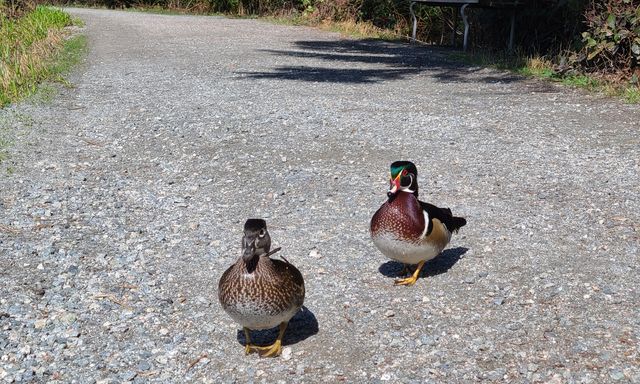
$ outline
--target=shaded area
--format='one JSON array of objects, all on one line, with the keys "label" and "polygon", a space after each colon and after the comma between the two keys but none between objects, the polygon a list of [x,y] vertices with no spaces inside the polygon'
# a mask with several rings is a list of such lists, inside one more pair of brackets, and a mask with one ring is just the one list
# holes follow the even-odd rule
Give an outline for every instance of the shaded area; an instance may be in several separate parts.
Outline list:
[{"label": "shaded area", "polygon": [[[452,56],[450,49],[439,47],[431,47],[371,39],[363,40],[313,41],[295,41],[295,49],[285,50],[262,49],[258,51],[272,55],[295,58],[297,64],[308,59],[310,65],[281,65],[269,70],[256,72],[242,71],[235,72],[244,77],[259,79],[274,79],[316,82],[356,83],[374,83],[389,80],[398,80],[425,72],[442,82],[467,82],[508,83],[525,79],[515,75],[501,75],[493,71],[487,71],[486,75],[481,72],[486,70],[478,66],[467,65]],[[328,65],[318,65],[319,61]]]},{"label": "shaded area", "polygon": [[[442,252],[435,258],[427,262],[420,273],[420,277],[425,277],[434,276],[445,273],[457,263],[468,250],[466,247],[457,247],[455,248],[447,249]],[[404,268],[404,264],[394,261],[388,261],[379,266],[379,272],[387,277],[397,278],[402,277],[400,274]]]},{"label": "shaded area", "polygon": [[[314,314],[305,305],[301,309],[289,322],[282,341],[282,345],[289,345],[297,343],[306,339],[318,333],[319,329],[318,323]],[[257,330],[251,331],[250,337],[253,344],[265,346],[274,343],[278,335],[278,326],[265,330]],[[237,331],[237,341],[243,346],[247,343],[242,329]]]},{"label": "shaded area", "polygon": [[412,72],[418,72],[398,69],[396,70],[373,70],[351,69],[319,68],[321,67],[295,67],[286,66],[276,68],[274,72],[262,72],[250,73],[249,76],[253,78],[267,79],[298,80],[313,82],[363,83],[369,83],[378,82],[384,80],[393,80],[402,78]]}]

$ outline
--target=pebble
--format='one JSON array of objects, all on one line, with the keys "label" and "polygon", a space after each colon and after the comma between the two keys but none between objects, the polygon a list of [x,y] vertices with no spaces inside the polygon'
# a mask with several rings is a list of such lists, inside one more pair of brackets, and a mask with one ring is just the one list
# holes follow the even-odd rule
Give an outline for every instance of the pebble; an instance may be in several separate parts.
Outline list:
[{"label": "pebble", "polygon": [[617,381],[621,380],[625,378],[625,376],[622,370],[616,368],[611,370],[610,369],[609,374],[610,378],[616,381]]},{"label": "pebble", "polygon": [[135,379],[137,375],[137,372],[130,370],[129,370],[125,372],[120,376],[123,381],[131,381]]},{"label": "pebble", "polygon": [[309,253],[309,257],[316,259],[318,259],[322,258],[322,254],[316,249],[314,247]]},{"label": "pebble", "polygon": [[422,345],[432,347],[436,345],[439,338],[440,337],[435,336],[423,335],[420,339]]},{"label": "pebble", "polygon": [[496,381],[501,380],[506,372],[507,371],[503,368],[499,368],[501,369],[494,370],[487,373],[487,377],[489,380]]},{"label": "pebble", "polygon": [[144,360],[140,362],[139,362],[137,366],[137,370],[142,371],[147,371],[151,369],[151,365],[148,361]]},{"label": "pebble", "polygon": [[474,276],[469,276],[465,277],[464,280],[463,280],[465,284],[474,284],[476,281],[476,277]]},{"label": "pebble", "polygon": [[37,329],[41,329],[45,327],[47,323],[47,319],[37,319],[34,323],[34,328]]}]

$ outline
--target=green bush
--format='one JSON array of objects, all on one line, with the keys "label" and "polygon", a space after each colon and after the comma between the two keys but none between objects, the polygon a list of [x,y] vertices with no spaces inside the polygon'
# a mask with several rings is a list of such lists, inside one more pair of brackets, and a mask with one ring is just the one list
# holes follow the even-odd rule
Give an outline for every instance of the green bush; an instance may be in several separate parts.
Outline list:
[{"label": "green bush", "polygon": [[605,1],[592,1],[585,14],[587,29],[582,35],[583,48],[573,58],[574,62],[580,64],[583,68],[607,73],[614,72],[622,72],[631,74],[638,66],[640,62],[640,1],[626,0],[609,0]]}]

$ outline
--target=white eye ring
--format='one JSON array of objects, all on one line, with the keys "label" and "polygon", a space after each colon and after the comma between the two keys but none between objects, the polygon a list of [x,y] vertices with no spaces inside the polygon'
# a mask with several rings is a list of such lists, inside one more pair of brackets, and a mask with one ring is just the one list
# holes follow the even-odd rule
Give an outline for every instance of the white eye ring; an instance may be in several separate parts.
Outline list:
[{"label": "white eye ring", "polygon": [[259,237],[261,238],[265,236],[266,235],[266,231],[263,229],[261,229],[259,233]]}]

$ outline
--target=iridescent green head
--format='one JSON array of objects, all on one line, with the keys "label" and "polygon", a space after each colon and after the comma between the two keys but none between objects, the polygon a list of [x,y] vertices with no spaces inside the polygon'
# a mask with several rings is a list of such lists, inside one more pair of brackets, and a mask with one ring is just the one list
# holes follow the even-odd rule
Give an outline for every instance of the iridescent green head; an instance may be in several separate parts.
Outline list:
[{"label": "iridescent green head", "polygon": [[417,168],[413,163],[409,161],[394,161],[390,167],[390,188],[387,194],[390,198],[400,191],[411,193],[418,197]]}]

